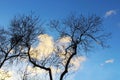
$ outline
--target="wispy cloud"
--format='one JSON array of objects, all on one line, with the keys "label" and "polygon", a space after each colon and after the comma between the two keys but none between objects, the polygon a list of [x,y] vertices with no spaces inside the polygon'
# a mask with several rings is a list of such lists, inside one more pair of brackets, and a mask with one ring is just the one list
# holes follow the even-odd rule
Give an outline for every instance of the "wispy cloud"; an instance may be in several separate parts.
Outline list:
[{"label": "wispy cloud", "polygon": [[110,60],[106,60],[105,63],[113,63],[114,61],[114,59],[108,59]]},{"label": "wispy cloud", "polygon": [[100,64],[102,66],[106,65],[104,64],[109,64],[114,63],[114,59],[107,59],[109,60],[105,60],[104,63]]},{"label": "wispy cloud", "polygon": [[115,10],[110,10],[105,13],[105,17],[108,17],[112,15],[116,15],[117,13],[117,11]]}]

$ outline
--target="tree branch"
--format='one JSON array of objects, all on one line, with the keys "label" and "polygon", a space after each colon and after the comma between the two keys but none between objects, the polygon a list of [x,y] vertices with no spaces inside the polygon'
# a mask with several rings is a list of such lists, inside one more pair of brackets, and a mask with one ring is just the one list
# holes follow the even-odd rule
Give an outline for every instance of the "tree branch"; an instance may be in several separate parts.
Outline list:
[{"label": "tree branch", "polygon": [[65,66],[65,68],[60,77],[60,80],[63,80],[64,76],[68,71],[68,67],[70,63],[70,62],[75,55],[77,54],[76,49],[77,51],[77,44],[75,44],[71,47],[73,47],[74,53],[69,57],[67,62]]},{"label": "tree branch", "polygon": [[43,66],[41,66],[32,60],[31,56],[30,55],[30,47],[28,47],[28,53],[29,61],[36,67],[38,67],[45,70],[49,72],[49,74],[50,80],[53,80],[52,76],[52,72],[50,68],[47,68]]}]

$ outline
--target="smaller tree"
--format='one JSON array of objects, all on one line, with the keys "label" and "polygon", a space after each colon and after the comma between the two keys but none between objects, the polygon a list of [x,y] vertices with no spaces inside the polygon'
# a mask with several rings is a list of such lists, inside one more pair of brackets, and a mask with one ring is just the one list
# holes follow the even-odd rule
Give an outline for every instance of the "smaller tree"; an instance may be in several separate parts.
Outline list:
[{"label": "smaller tree", "polygon": [[7,61],[9,53],[11,52],[13,48],[17,43],[13,46],[10,46],[10,36],[9,32],[3,29],[0,29],[0,35],[1,33],[0,38],[0,69],[2,67],[5,62],[6,61]]},{"label": "smaller tree", "polygon": [[1,32],[0,39],[0,54],[3,58],[0,59],[1,63],[0,61],[0,69],[6,61],[10,59],[12,59],[18,57],[27,57],[28,54],[26,53],[28,49],[32,46],[37,39],[37,36],[43,33],[44,31],[42,27],[42,23],[39,22],[39,17],[35,16],[34,17],[32,13],[31,15],[28,15],[24,16],[26,15],[19,16],[15,16],[13,20],[11,22],[9,29],[5,31],[4,29],[0,29],[0,34]]},{"label": "smaller tree", "polygon": [[17,43],[17,44],[14,48],[13,50],[16,51],[13,53],[15,54],[10,57],[23,57],[28,58],[28,61],[35,67],[39,67],[39,68],[44,70],[48,72],[51,80],[52,80],[52,78],[51,69],[38,63],[37,62],[33,57],[32,59],[30,52],[32,48],[33,46],[34,48],[34,45],[38,43],[37,41],[37,37],[41,34],[43,34],[44,30],[43,31],[42,24],[39,22],[39,18],[35,16],[31,15],[25,16],[24,14],[23,16],[19,16],[14,18],[11,22],[11,27],[9,28],[11,33],[11,46],[12,46]]}]

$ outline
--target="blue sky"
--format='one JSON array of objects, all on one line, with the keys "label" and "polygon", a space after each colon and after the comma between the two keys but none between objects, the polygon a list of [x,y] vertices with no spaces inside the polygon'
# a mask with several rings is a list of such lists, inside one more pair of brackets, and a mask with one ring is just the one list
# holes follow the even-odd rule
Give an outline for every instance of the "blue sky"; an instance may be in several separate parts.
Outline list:
[{"label": "blue sky", "polygon": [[9,21],[13,18],[14,15],[21,14],[26,14],[31,12],[32,11],[36,13],[34,14],[40,15],[40,17],[44,20],[56,19],[62,18],[68,15],[72,12],[74,12],[78,14],[82,14],[81,13],[86,15],[95,14],[102,17],[104,21],[103,24],[104,27],[107,32],[111,32],[112,34],[111,38],[108,41],[108,45],[109,43],[111,47],[106,49],[98,48],[95,49],[95,51],[90,53],[86,61],[87,62],[84,62],[81,69],[74,74],[76,74],[74,80],[120,80],[120,39],[120,0],[1,0],[0,3],[0,26],[7,26],[9,25]]}]

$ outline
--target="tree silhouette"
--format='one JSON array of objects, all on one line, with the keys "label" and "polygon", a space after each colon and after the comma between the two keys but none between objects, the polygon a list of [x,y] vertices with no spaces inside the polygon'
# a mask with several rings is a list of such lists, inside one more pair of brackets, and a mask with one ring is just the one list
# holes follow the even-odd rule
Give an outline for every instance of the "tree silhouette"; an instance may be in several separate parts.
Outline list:
[{"label": "tree silhouette", "polygon": [[[103,33],[104,31],[102,27],[102,21],[101,17],[94,15],[93,15],[86,17],[82,15],[79,16],[71,15],[64,19],[60,20],[51,20],[49,25],[52,29],[53,30],[58,32],[59,34],[59,36],[57,40],[52,40],[52,38],[46,34],[44,34],[44,28],[42,27],[43,25],[38,16],[34,16],[33,14],[28,15],[23,15],[15,16],[11,22],[9,29],[5,30],[4,29],[0,29],[0,68],[8,61],[11,62],[11,61],[19,58],[21,59],[25,59],[27,60],[25,64],[30,62],[30,66],[34,68],[36,67],[45,71],[48,75],[50,80],[53,80],[56,75],[58,80],[62,80],[65,78],[66,74],[73,70],[69,70],[75,65],[72,64],[72,60],[75,59],[77,59],[78,55],[83,51],[87,52],[88,51],[92,49],[92,48],[96,45],[92,43],[95,43],[103,47],[106,47],[105,42],[109,35],[110,34]],[[26,71],[21,71],[26,74],[21,77],[23,77],[23,79],[27,79],[26,75],[27,74],[27,66],[25,70]],[[47,39],[50,39],[49,42],[44,42],[49,40]],[[56,74],[53,73],[56,71]],[[42,44],[42,40],[43,38],[43,42]],[[44,50],[43,48],[44,46]]]},{"label": "tree silhouette", "polygon": [[38,23],[40,23],[39,21],[39,17],[37,17],[32,15],[24,16],[25,15],[16,17],[12,20],[10,29],[12,37],[11,38],[11,45],[18,43],[15,47],[15,51],[18,51],[14,53],[16,54],[16,53],[18,54],[10,57],[15,57],[19,55],[20,57],[24,57],[23,56],[28,58],[29,62],[32,62],[30,63],[34,65],[32,66],[38,67],[45,70],[49,72],[50,79],[52,79],[51,69],[46,67],[42,65],[40,65],[37,63],[36,62],[31,56],[30,54],[30,50],[32,46],[37,39],[37,37],[41,34],[43,34],[43,30],[44,31],[41,26],[43,25]]},{"label": "tree silhouette", "polygon": [[[107,45],[105,45],[105,42],[106,40],[110,34],[107,34],[103,33],[102,25],[100,24],[102,24],[102,20],[99,16],[93,15],[92,15],[88,17],[86,17],[82,15],[79,16],[71,15],[65,19],[59,20],[53,20],[50,22],[50,26],[56,30],[58,31],[61,36],[62,37],[66,36],[71,38],[71,44],[65,49],[65,53],[64,55],[68,58],[67,59],[64,66],[64,70],[61,74],[60,76],[60,80],[63,80],[64,76],[68,73],[69,66],[71,61],[74,56],[78,54],[78,51],[83,51],[81,50],[88,51],[92,48],[93,48],[94,44],[92,43],[94,42],[103,47],[107,47]],[[65,55],[70,55],[68,56]]]}]

